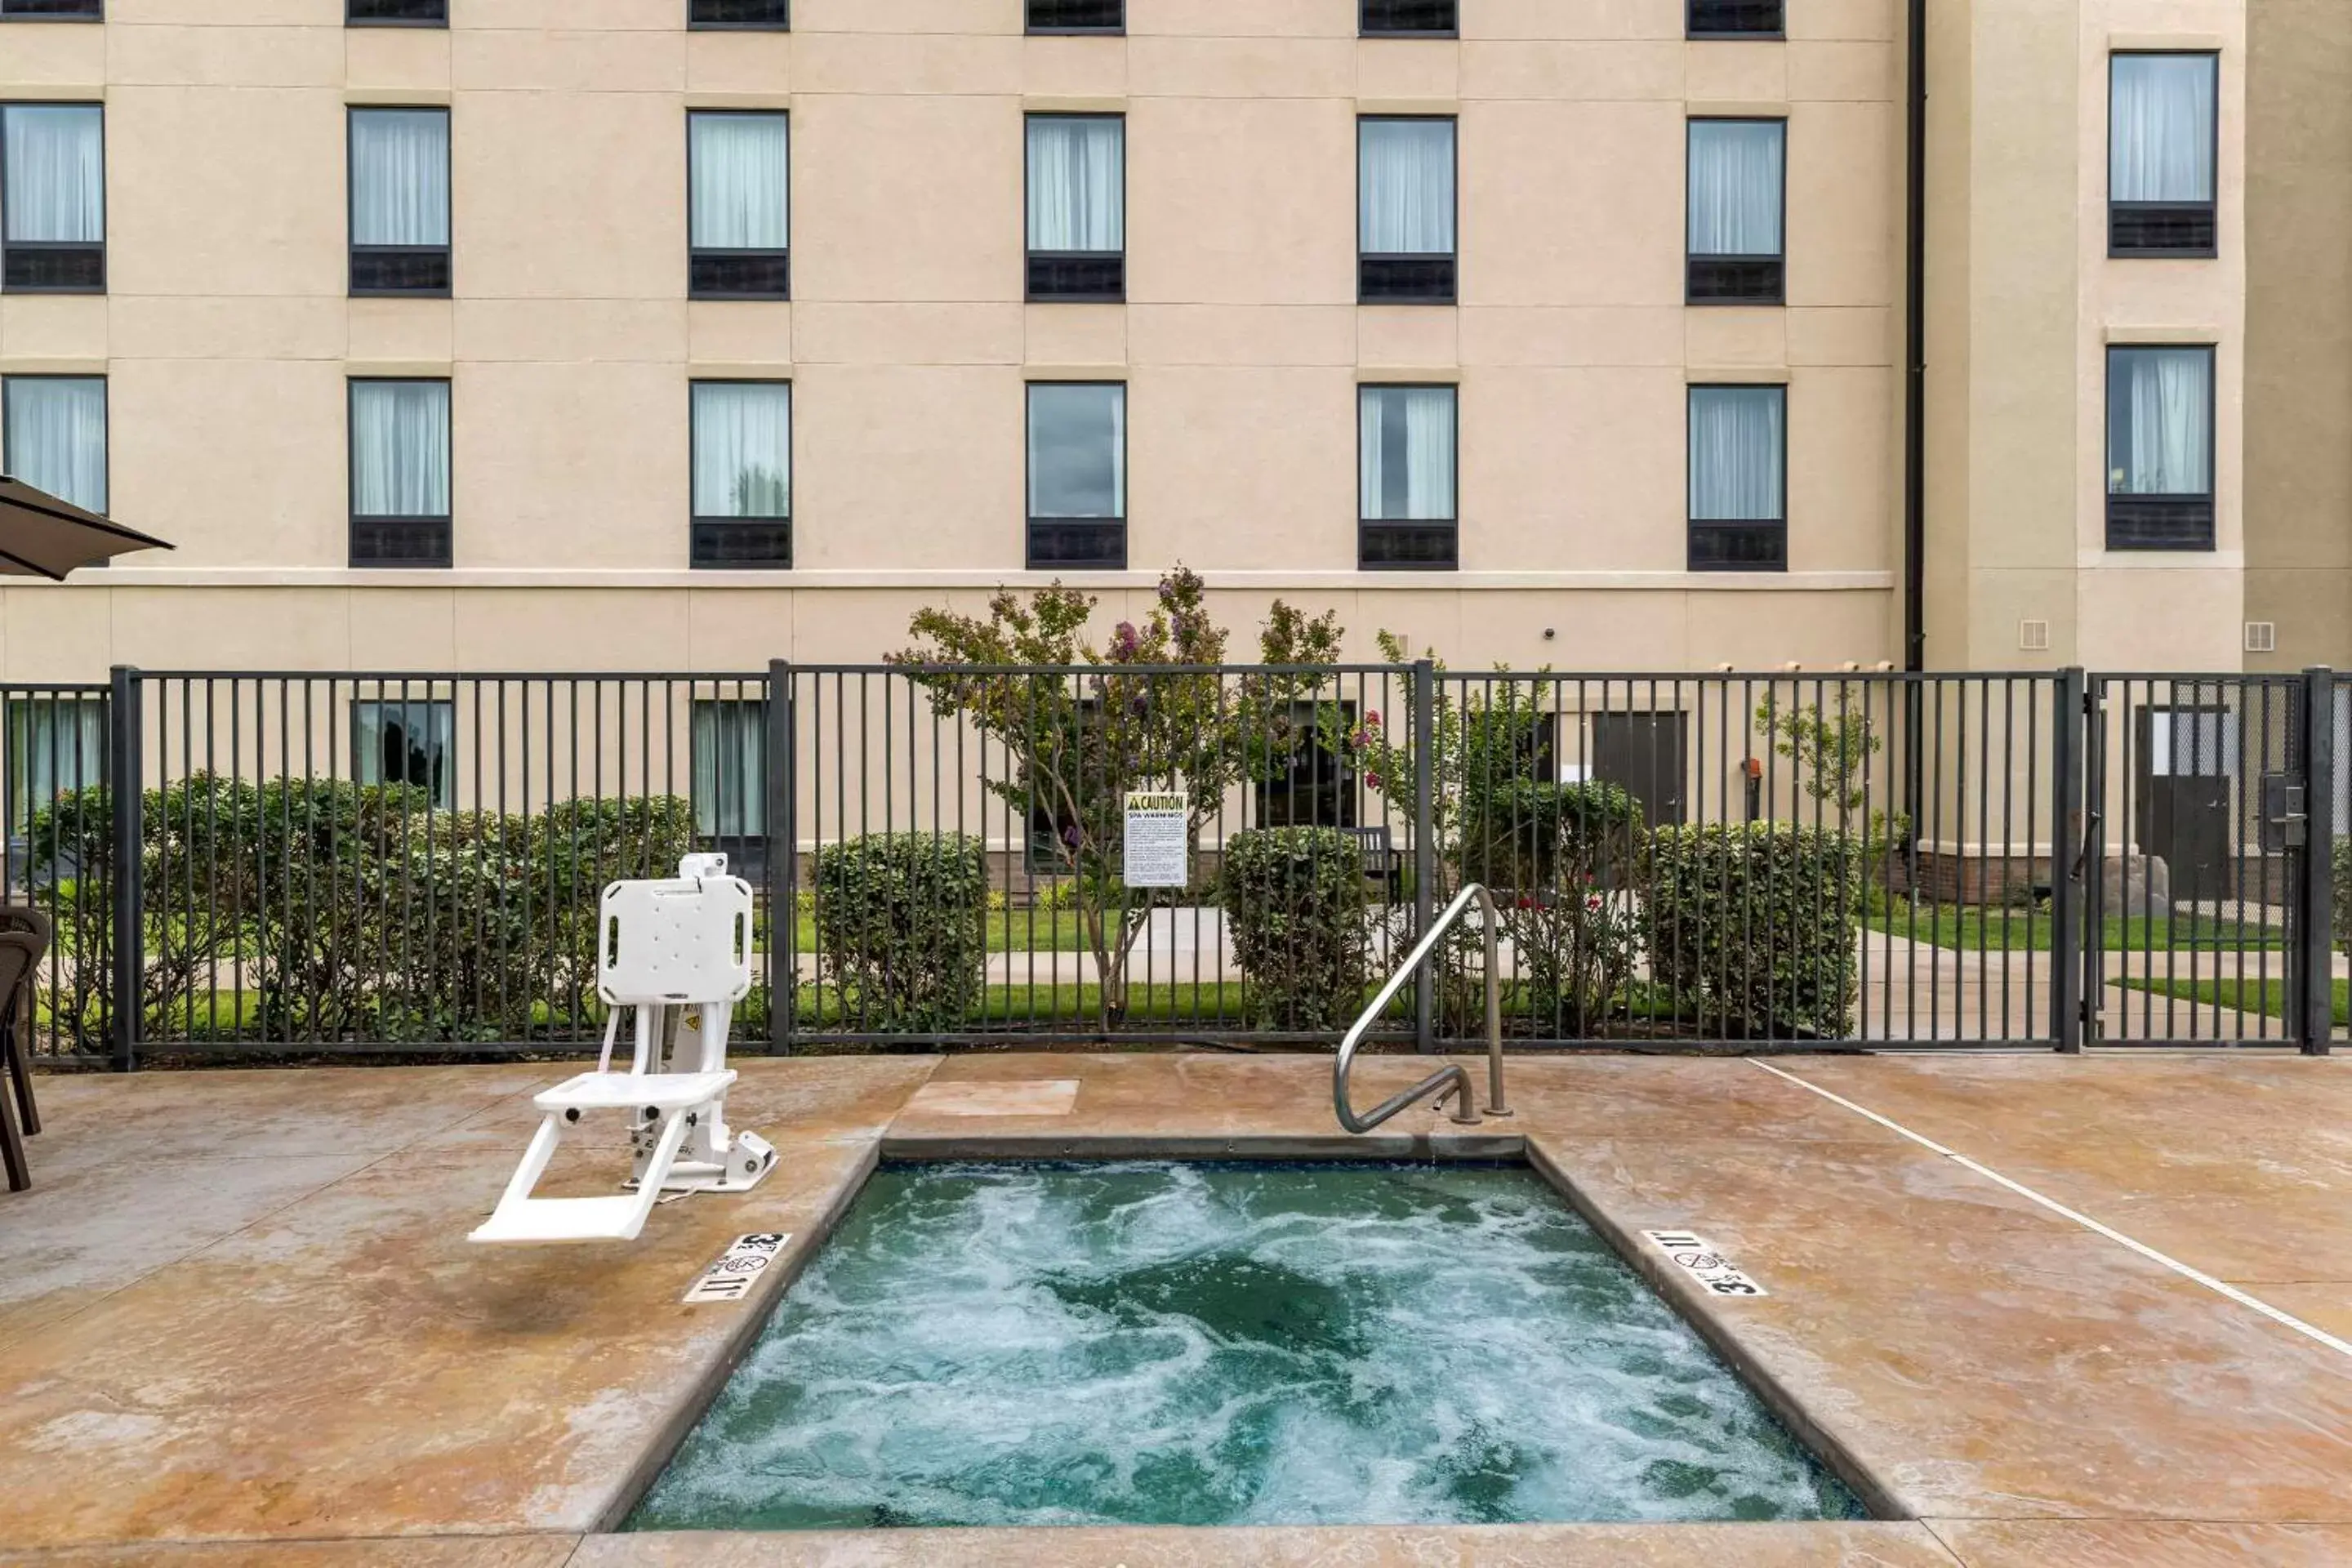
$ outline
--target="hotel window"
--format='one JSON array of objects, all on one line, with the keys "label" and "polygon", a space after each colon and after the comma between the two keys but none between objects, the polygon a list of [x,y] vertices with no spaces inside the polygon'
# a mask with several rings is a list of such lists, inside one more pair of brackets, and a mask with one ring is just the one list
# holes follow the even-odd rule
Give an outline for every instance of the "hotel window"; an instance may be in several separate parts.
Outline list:
[{"label": "hotel window", "polygon": [[690,29],[790,30],[790,0],[688,0],[688,26]]},{"label": "hotel window", "polygon": [[0,0],[0,20],[56,21],[100,21],[103,19],[103,0]]},{"label": "hotel window", "polygon": [[350,229],[350,292],[355,296],[394,295],[446,297],[451,289],[450,214],[450,121],[447,109],[352,109],[349,117]]},{"label": "hotel window", "polygon": [[1786,387],[1775,385],[1691,386],[1688,398],[1689,478],[1687,567],[1692,571],[1785,571],[1787,567],[1786,481]]},{"label": "hotel window", "polygon": [[397,697],[354,700],[352,721],[354,782],[362,785],[407,784],[425,790],[429,806],[441,809],[455,808],[455,703],[446,700]]},{"label": "hotel window", "polygon": [[792,388],[783,382],[697,382],[691,391],[692,498],[690,565],[705,569],[788,569],[791,565]]},{"label": "hotel window", "polygon": [[[25,834],[35,814],[54,805],[59,796],[103,783],[106,740],[106,704],[93,697],[47,695],[10,699],[6,704],[7,821],[11,833]],[[29,868],[39,875],[70,877],[76,873],[70,865],[44,862]]]},{"label": "hotel window", "polygon": [[2209,551],[2215,548],[2214,463],[2214,351],[2210,347],[2116,347],[2108,352],[2107,545],[2110,550]]},{"label": "hotel window", "polygon": [[404,26],[446,27],[447,24],[447,0],[347,0],[346,23],[350,26]]},{"label": "hotel window", "polygon": [[692,298],[782,300],[790,298],[789,236],[790,221],[789,125],[786,115],[777,112],[689,111],[689,291]]},{"label": "hotel window", "polygon": [[1451,37],[1458,35],[1458,0],[1360,0],[1360,33],[1364,36],[1391,36]]},{"label": "hotel window", "polygon": [[1458,565],[1456,486],[1457,389],[1449,385],[1367,386],[1360,388],[1360,567],[1369,570],[1452,570]]},{"label": "hotel window", "polygon": [[1125,28],[1125,0],[1026,0],[1026,29],[1032,34],[1118,34]]},{"label": "hotel window", "polygon": [[350,383],[351,505],[350,564],[355,567],[447,567],[452,560],[450,431],[450,384],[441,380],[354,380]]},{"label": "hotel window", "polygon": [[1456,296],[1455,220],[1455,121],[1450,118],[1365,118],[1360,120],[1360,302],[1453,304]]},{"label": "hotel window", "polygon": [[2111,58],[2109,250],[2115,258],[2211,258],[2217,249],[2216,200],[2218,57],[2210,53],[2121,53]]},{"label": "hotel window", "polygon": [[691,796],[698,838],[723,843],[765,837],[767,727],[767,703],[758,699],[696,700],[691,715]]},{"label": "hotel window", "polygon": [[1776,38],[1784,36],[1784,0],[1689,0],[1686,19],[1686,36],[1696,39],[1757,37]]},{"label": "hotel window", "polygon": [[0,104],[0,291],[102,293],[106,286],[103,110],[99,104]]},{"label": "hotel window", "polygon": [[1118,301],[1124,299],[1124,121],[1116,115],[1032,115],[1027,118],[1027,296],[1031,300]]},{"label": "hotel window", "polygon": [[1125,385],[1113,383],[1033,383],[1028,386],[1027,524],[1026,563],[1031,570],[1066,568],[1124,570],[1127,564]]},{"label": "hotel window", "polygon": [[19,374],[0,381],[0,469],[30,486],[92,513],[105,515],[109,505],[108,416],[106,382],[101,378]]},{"label": "hotel window", "polygon": [[1279,723],[1268,722],[1276,745],[1286,752],[1278,769],[1256,780],[1254,790],[1256,825],[1261,827],[1297,826],[1357,827],[1359,816],[1355,772],[1329,731],[1335,726],[1342,736],[1355,731],[1358,704],[1351,700],[1295,700]]},{"label": "hotel window", "polygon": [[1688,121],[1687,303],[1779,305],[1785,291],[1783,237],[1786,124],[1779,120],[1697,119]]}]

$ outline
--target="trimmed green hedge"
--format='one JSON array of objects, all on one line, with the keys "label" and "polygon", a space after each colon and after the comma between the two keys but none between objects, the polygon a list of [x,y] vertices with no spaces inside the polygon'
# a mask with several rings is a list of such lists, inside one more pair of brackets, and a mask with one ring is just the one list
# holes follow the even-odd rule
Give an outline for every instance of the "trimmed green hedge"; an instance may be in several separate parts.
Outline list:
[{"label": "trimmed green hedge", "polygon": [[842,998],[845,1023],[862,1030],[894,1033],[944,1032],[961,1027],[978,1015],[985,992],[988,883],[985,845],[970,836],[901,834],[864,836],[818,856],[814,874],[820,975]]},{"label": "trimmed green hedge", "polygon": [[1365,881],[1360,842],[1349,834],[1328,827],[1290,826],[1237,832],[1224,843],[1220,891],[1245,991],[1248,1014],[1260,1026],[1288,1032],[1341,1032],[1362,1006],[1370,963],[1370,934],[1365,917]]},{"label": "trimmed green hedge", "polygon": [[1660,827],[1651,836],[1651,970],[1653,980],[1684,1007],[1696,1006],[1703,1023],[1734,1038],[1842,1038],[1849,1034],[1858,993],[1857,931],[1862,907],[1861,845],[1849,835],[1774,823]]}]

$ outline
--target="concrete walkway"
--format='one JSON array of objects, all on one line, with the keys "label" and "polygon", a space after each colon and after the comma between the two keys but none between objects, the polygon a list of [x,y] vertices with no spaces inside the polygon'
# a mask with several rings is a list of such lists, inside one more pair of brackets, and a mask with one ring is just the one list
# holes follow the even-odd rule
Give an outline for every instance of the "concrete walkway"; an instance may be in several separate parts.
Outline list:
[{"label": "concrete walkway", "polygon": [[[1022,1055],[752,1061],[730,1111],[784,1150],[781,1173],[749,1197],[666,1205],[635,1246],[598,1251],[472,1248],[462,1237],[493,1203],[533,1121],[527,1095],[557,1068],[332,1069],[46,1079],[35,1191],[0,1202],[0,1563],[361,1564],[1863,1564],[1983,1568],[2352,1563],[2352,1061],[2242,1054],[2074,1058],[1521,1058],[1511,1062],[1515,1117],[1463,1132],[1423,1111],[1367,1140],[1336,1131],[1326,1058]],[[605,1536],[879,1157],[1217,1155],[1483,1154],[1531,1160],[1717,1344],[1885,1517],[1862,1524]],[[678,1295],[737,1233],[792,1231],[786,1264],[750,1302],[687,1308]],[[1702,1233],[1771,1292],[1745,1302],[1700,1297],[1634,1236],[1665,1226]],[[559,1191],[608,1191],[623,1154],[610,1137],[577,1143],[554,1174]],[[1361,1068],[1366,1101],[1418,1075],[1422,1061],[1375,1057]]]}]

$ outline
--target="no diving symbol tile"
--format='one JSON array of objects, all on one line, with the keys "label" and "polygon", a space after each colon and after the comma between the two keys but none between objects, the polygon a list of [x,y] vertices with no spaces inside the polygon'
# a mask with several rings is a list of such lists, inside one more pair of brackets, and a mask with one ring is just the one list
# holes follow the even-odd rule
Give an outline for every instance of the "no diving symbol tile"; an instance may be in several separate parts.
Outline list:
[{"label": "no diving symbol tile", "polygon": [[740,1237],[696,1281],[683,1298],[684,1304],[704,1304],[744,1300],[792,1238],[789,1233],[756,1233]]},{"label": "no diving symbol tile", "polygon": [[1687,1232],[1649,1230],[1642,1234],[1712,1296],[1727,1298],[1763,1298],[1769,1293],[1699,1237]]}]

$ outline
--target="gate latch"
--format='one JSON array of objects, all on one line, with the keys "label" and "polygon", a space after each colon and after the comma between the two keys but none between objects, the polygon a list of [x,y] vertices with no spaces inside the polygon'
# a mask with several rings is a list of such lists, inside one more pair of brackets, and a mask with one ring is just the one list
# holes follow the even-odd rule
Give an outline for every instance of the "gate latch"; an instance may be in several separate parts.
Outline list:
[{"label": "gate latch", "polygon": [[2265,853],[2278,853],[2305,846],[2307,833],[2305,787],[2284,773],[2272,773],[2262,775],[2262,843]]}]

